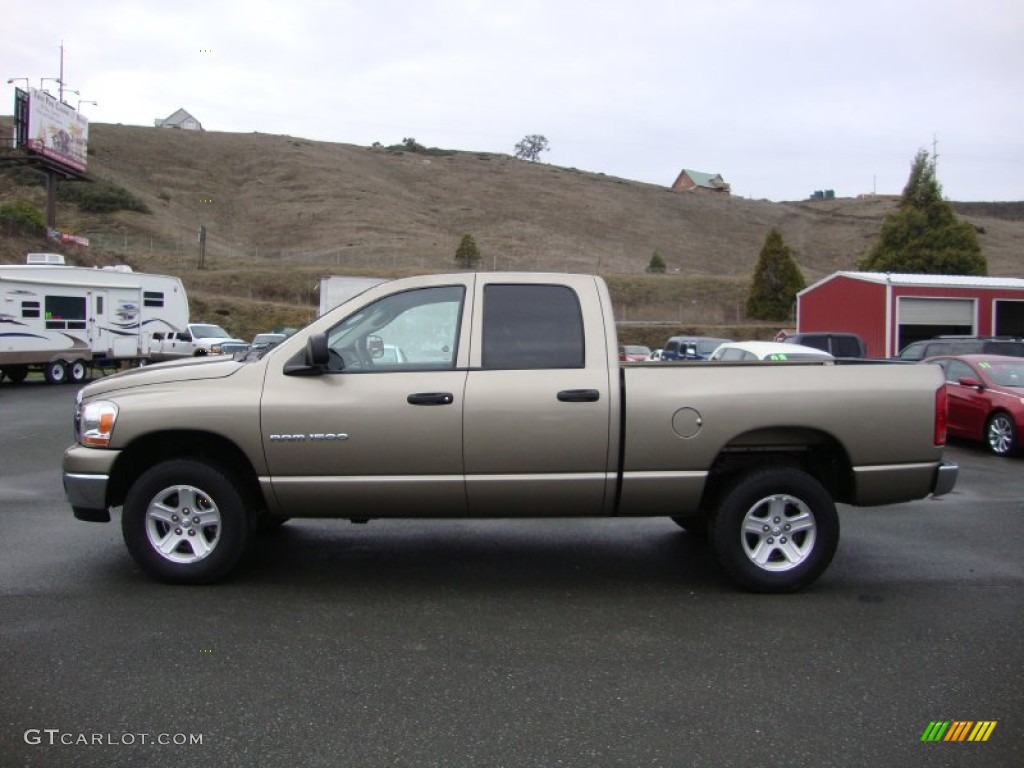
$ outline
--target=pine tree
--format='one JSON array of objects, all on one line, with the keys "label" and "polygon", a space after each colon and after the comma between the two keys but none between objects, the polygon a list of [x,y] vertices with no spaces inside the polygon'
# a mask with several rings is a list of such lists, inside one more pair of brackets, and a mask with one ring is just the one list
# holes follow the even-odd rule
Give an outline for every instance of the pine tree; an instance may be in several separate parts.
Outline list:
[{"label": "pine tree", "polygon": [[465,269],[476,269],[483,258],[473,237],[469,234],[465,234],[462,238],[455,254],[455,261],[458,266]]},{"label": "pine tree", "polygon": [[772,320],[789,320],[797,293],[805,287],[805,280],[793,257],[792,250],[785,243],[780,232],[773,227],[767,235],[759,257],[747,303],[747,315],[752,318]]},{"label": "pine tree", "polygon": [[652,255],[649,263],[646,269],[646,272],[652,274],[664,274],[666,271],[666,264],[664,259],[656,249]]},{"label": "pine tree", "polygon": [[957,219],[950,203],[944,200],[936,176],[935,163],[922,148],[916,156],[898,208],[886,214],[877,243],[858,265],[861,270],[868,271],[925,274],[966,275],[987,275],[987,261],[982,253],[975,229],[969,222]]}]

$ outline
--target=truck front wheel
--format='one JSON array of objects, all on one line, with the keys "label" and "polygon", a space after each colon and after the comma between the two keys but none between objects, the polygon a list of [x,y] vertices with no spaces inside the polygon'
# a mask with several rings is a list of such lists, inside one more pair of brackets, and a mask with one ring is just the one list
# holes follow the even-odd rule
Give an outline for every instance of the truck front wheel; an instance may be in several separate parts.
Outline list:
[{"label": "truck front wheel", "polygon": [[718,560],[725,571],[739,585],[756,592],[779,593],[795,591],[815,581],[832,561],[839,540],[839,520],[834,504],[827,490],[814,478],[803,471],[787,468],[758,470],[745,476],[723,496],[712,519],[709,533]]},{"label": "truck front wheel", "polygon": [[229,474],[215,467],[190,459],[177,459],[158,464],[142,474],[130,488],[123,507],[122,533],[130,554],[146,573],[165,582],[183,584],[203,584],[218,581],[235,565],[247,546],[250,534],[249,520],[241,491]]}]

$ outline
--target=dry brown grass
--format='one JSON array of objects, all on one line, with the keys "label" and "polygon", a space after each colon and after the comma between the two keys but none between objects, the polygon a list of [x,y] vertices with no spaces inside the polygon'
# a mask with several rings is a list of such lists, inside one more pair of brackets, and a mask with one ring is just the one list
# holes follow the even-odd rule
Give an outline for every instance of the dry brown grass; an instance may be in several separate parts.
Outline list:
[{"label": "dry brown grass", "polygon": [[[720,326],[741,323],[748,282],[768,228],[779,227],[810,283],[840,269],[852,269],[877,236],[883,216],[895,203],[887,199],[785,203],[673,193],[665,188],[497,155],[465,152],[439,157],[260,134],[197,133],[118,125],[91,125],[89,172],[127,189],[154,212],[83,215],[70,203],[59,206],[58,227],[91,235],[88,252],[67,251],[71,260],[89,264],[128,263],[137,269],[181,275],[186,282],[195,318],[217,320],[242,337],[278,325],[295,325],[310,317],[318,297],[312,289],[322,274],[395,275],[452,270],[454,252],[463,233],[471,233],[483,252],[483,268],[597,272],[608,276],[618,314],[628,320],[663,320],[668,328]],[[1024,226],[1019,204],[965,204],[960,211],[979,228],[991,275],[1019,275]],[[52,249],[37,239],[0,232],[0,262],[21,262],[26,250]],[[0,185],[0,201],[27,196],[42,204],[42,189],[19,187]],[[207,269],[198,271],[196,237],[200,223],[208,227]],[[660,251],[669,269],[663,277],[642,274],[654,250]]]}]

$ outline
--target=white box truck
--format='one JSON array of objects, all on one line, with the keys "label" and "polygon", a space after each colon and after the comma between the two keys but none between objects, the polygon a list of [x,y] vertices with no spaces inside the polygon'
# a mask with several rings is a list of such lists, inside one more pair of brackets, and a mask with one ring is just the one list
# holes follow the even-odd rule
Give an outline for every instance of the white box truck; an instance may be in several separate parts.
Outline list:
[{"label": "white box truck", "polygon": [[328,311],[370,288],[387,281],[383,278],[342,276],[322,276],[319,288],[319,309],[318,316],[323,316]]}]

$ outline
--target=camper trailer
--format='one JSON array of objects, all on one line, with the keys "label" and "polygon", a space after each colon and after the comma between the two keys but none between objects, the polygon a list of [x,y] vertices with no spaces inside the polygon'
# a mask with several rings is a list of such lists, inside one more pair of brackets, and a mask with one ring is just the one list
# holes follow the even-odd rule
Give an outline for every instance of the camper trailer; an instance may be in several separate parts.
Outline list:
[{"label": "camper trailer", "polygon": [[127,266],[96,268],[64,266],[57,260],[43,260],[44,254],[30,254],[27,265],[0,265],[0,374],[15,382],[24,380],[30,370],[41,370],[49,383],[79,382],[86,378],[90,364],[122,361],[141,362],[147,359],[154,334],[159,338],[185,330],[189,313],[186,293],[180,280],[175,277],[134,272]]}]

